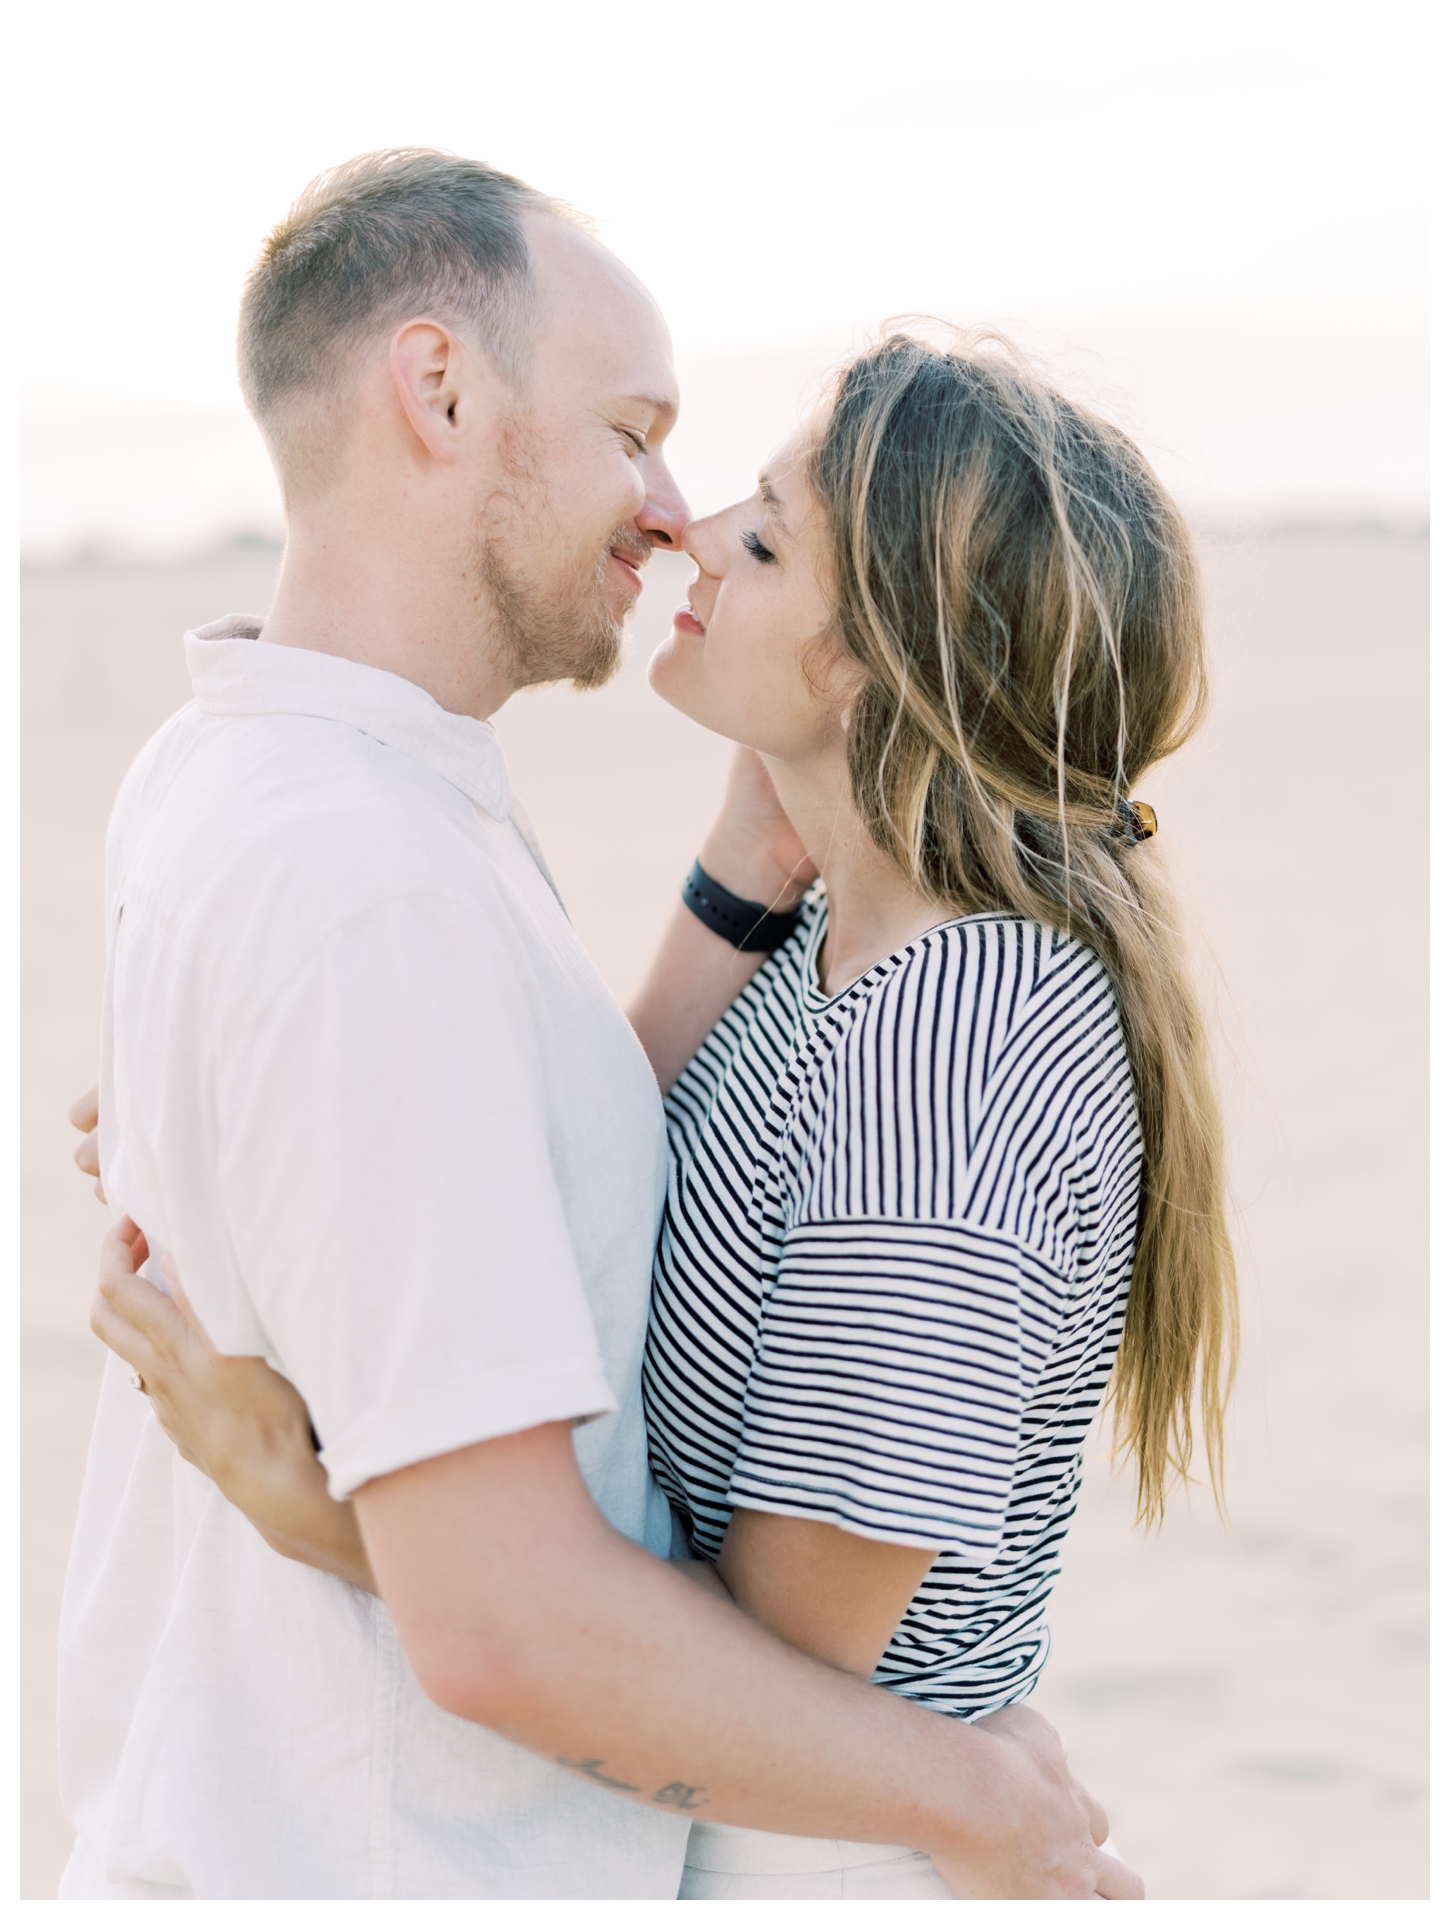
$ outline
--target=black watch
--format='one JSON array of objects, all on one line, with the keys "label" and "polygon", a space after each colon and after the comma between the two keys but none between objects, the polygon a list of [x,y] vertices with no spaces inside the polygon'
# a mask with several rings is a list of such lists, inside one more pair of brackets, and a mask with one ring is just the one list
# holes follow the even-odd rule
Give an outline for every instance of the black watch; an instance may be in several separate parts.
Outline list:
[{"label": "black watch", "polygon": [[789,939],[799,923],[799,906],[787,912],[776,912],[759,903],[742,900],[706,874],[697,859],[681,890],[684,903],[699,920],[740,952],[765,954],[775,951]]}]

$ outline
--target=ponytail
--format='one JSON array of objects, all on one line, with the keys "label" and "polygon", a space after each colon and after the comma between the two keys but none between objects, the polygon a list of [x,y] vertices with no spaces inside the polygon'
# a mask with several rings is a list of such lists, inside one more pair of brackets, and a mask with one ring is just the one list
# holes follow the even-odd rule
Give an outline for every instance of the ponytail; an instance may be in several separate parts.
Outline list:
[{"label": "ponytail", "polygon": [[1206,706],[1202,605],[1193,543],[1180,515],[1127,437],[1065,401],[1003,353],[973,341],[946,353],[898,333],[845,369],[812,440],[811,475],[831,530],[843,646],[865,672],[847,736],[853,796],[870,833],[924,894],[958,913],[1006,911],[1059,928],[1096,952],[1115,988],[1134,1079],[1143,1147],[1140,1226],[1122,1339],[1110,1388],[1117,1445],[1136,1458],[1140,1522],[1161,1522],[1170,1485],[1190,1475],[1197,1424],[1216,1500],[1222,1500],[1224,1413],[1238,1351],[1235,1267],[1225,1216],[1222,1128],[1205,1034],[1160,856],[1131,807],[1135,782],[1196,730]]}]

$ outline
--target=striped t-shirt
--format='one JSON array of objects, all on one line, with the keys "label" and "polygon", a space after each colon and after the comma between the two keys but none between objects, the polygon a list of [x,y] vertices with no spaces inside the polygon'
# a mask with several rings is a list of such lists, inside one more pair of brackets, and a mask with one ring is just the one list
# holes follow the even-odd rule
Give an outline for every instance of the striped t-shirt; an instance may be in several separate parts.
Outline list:
[{"label": "striped t-shirt", "polygon": [[818,956],[827,914],[818,889],[790,941],[769,958],[702,1045],[665,1102],[672,1166],[658,1249],[644,1380],[654,1471],[702,1556],[716,1558],[733,1506],[821,1520],[868,1538],[940,1550],[874,1676],[929,1708],[974,1717],[1029,1694],[1048,1653],[1045,1607],[1078,1491],[1084,1434],[1103,1395],[1121,1332],[1137,1231],[1141,1138],[1116,998],[1101,962],[1080,943],[1033,921],[975,915],[927,932],[833,998],[819,988]]}]

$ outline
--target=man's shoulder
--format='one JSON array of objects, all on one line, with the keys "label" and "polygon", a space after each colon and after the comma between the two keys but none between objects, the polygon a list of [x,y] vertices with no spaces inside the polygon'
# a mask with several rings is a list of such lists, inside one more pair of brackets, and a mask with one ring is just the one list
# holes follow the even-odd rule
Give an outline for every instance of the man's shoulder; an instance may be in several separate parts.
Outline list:
[{"label": "man's shoulder", "polygon": [[108,843],[114,845],[124,838],[155,802],[158,785],[166,784],[185,755],[187,741],[199,713],[193,700],[171,715],[150,737],[131,763],[123,778],[112,807],[108,828]]},{"label": "man's shoulder", "polygon": [[330,927],[391,900],[431,892],[485,905],[498,885],[512,829],[483,815],[467,796],[421,762],[339,721],[301,715],[209,716],[192,707],[177,716],[147,745],[130,772],[112,818],[111,888],[154,919],[222,940],[264,921],[285,923],[297,943],[315,943]]}]

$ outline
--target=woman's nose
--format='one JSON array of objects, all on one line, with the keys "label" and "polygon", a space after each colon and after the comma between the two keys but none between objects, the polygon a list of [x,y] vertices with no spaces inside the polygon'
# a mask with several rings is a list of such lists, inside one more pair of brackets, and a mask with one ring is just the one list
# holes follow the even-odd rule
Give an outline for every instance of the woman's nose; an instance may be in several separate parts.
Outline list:
[{"label": "woman's nose", "polygon": [[683,549],[696,563],[703,574],[719,576],[724,573],[727,562],[726,540],[736,509],[726,509],[721,512],[689,521],[682,531],[680,542]]},{"label": "woman's nose", "polygon": [[702,575],[712,572],[706,556],[712,545],[709,537],[710,521],[706,519],[692,520],[683,528],[680,537],[680,547],[696,564]]}]

